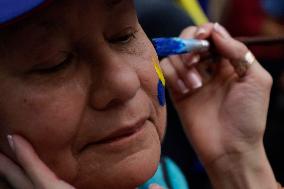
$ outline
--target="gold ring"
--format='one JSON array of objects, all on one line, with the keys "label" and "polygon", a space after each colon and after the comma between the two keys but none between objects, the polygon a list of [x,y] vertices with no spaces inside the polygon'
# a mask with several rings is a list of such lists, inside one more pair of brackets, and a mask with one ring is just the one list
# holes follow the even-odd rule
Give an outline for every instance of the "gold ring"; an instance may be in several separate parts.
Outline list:
[{"label": "gold ring", "polygon": [[245,61],[248,65],[252,65],[255,61],[256,59],[254,55],[249,51],[245,54]]},{"label": "gold ring", "polygon": [[236,71],[241,77],[244,76],[249,68],[256,60],[255,56],[249,51],[245,54],[245,55],[243,59],[241,60],[239,60],[235,62],[236,70]]}]

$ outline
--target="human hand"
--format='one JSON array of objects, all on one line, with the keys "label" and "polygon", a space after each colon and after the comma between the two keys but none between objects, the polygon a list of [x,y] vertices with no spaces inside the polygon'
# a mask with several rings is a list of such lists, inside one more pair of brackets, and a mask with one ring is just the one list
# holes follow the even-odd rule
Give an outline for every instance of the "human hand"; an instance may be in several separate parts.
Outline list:
[{"label": "human hand", "polygon": [[225,169],[233,167],[232,161],[244,160],[244,161],[257,159],[266,160],[263,144],[263,137],[265,129],[272,79],[268,72],[263,69],[244,45],[231,37],[221,25],[217,24],[207,24],[201,27],[188,27],[181,35],[182,38],[189,38],[210,39],[214,45],[219,57],[205,62],[198,62],[202,58],[202,54],[190,54],[182,56],[172,56],[161,61],[161,66],[164,72],[172,99],[182,122],[186,133],[207,171],[211,169]]},{"label": "human hand", "polygon": [[15,189],[32,189],[30,188],[37,189],[74,189],[74,187],[57,178],[55,174],[41,161],[31,145],[23,138],[19,136],[15,135],[13,137],[11,136],[8,137],[10,146],[16,158],[17,163],[14,162],[7,157],[0,153],[0,175],[6,178],[7,182]]}]

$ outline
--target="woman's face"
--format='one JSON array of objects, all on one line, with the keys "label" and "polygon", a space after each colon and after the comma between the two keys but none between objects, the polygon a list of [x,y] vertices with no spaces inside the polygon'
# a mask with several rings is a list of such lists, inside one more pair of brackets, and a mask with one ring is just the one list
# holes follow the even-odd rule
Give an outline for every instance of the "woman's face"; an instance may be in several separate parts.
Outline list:
[{"label": "woman's face", "polygon": [[1,151],[10,157],[14,158],[6,140],[6,134],[19,134],[23,136],[32,144],[42,160],[60,177],[77,187],[86,189],[105,188],[133,188],[149,179],[155,172],[160,156],[160,144],[163,137],[165,124],[165,107],[159,104],[157,87],[159,79],[153,66],[157,59],[153,48],[137,21],[133,0],[65,0],[56,2],[45,10],[19,23],[15,27],[1,33],[0,80],[0,132],[1,136],[0,147]]}]

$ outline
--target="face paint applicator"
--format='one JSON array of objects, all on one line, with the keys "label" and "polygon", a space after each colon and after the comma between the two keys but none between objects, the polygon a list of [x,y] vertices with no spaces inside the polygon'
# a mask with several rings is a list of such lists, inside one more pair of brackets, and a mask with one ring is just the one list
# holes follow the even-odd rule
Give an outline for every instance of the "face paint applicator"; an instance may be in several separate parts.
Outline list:
[{"label": "face paint applicator", "polygon": [[156,38],[152,39],[153,44],[159,56],[165,56],[181,54],[193,52],[200,52],[209,50],[210,45],[208,41],[206,40],[189,39],[185,39],[174,37],[172,38]]},{"label": "face paint applicator", "polygon": [[[176,55],[188,53],[197,52],[209,51],[210,48],[214,48],[210,46],[210,42],[206,40],[190,39],[185,39],[174,37],[172,38],[156,38],[152,39],[152,42],[159,56],[164,57],[172,55]],[[284,44],[284,36],[280,36],[268,37],[261,36],[259,37],[248,37],[236,38],[236,40],[238,40],[248,46],[269,46],[277,44]]]}]

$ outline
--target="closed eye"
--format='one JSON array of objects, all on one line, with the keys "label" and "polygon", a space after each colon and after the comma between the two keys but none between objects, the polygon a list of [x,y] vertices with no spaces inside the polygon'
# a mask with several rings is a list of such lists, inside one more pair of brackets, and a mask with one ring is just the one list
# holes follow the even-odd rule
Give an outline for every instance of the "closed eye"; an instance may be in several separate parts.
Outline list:
[{"label": "closed eye", "polygon": [[125,34],[118,35],[113,37],[109,39],[109,42],[113,44],[126,44],[130,42],[132,40],[136,38],[136,35],[137,31],[127,30],[129,31],[125,32]]},{"label": "closed eye", "polygon": [[63,70],[68,67],[68,65],[72,63],[75,56],[74,53],[68,53],[64,59],[64,60],[55,65],[49,67],[37,68],[31,71],[38,74],[50,74],[58,72],[62,70]]}]

